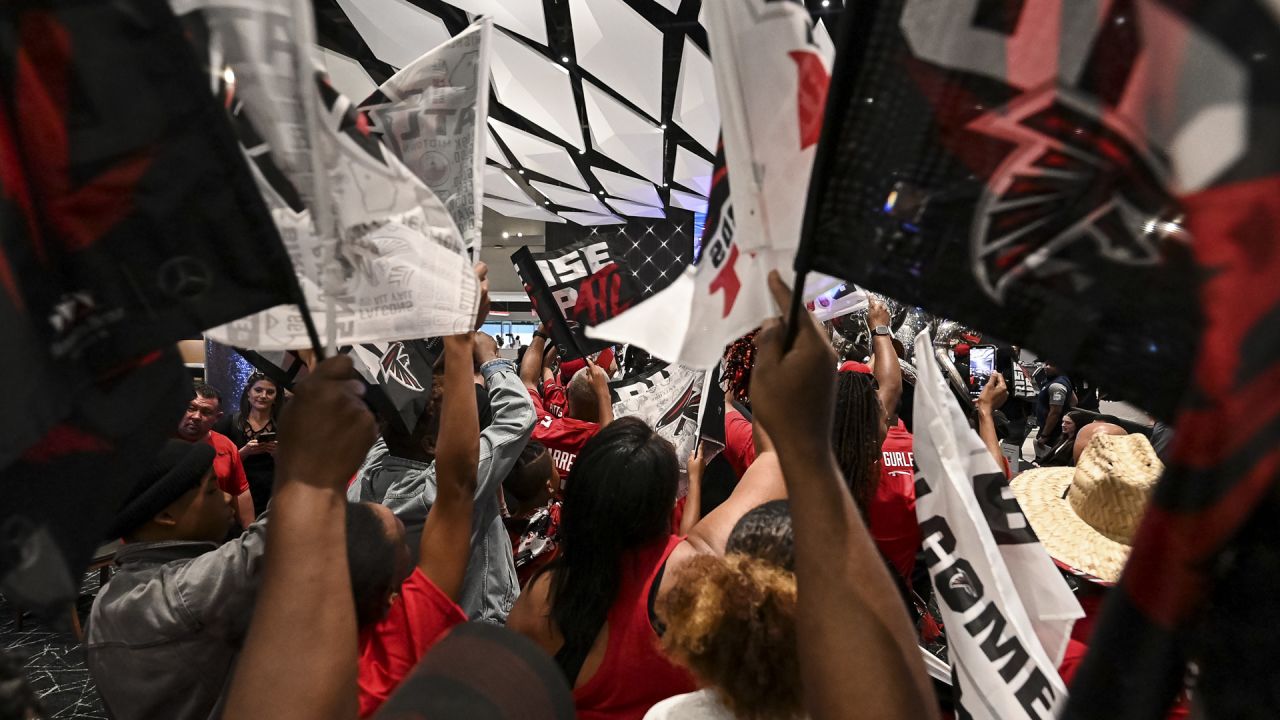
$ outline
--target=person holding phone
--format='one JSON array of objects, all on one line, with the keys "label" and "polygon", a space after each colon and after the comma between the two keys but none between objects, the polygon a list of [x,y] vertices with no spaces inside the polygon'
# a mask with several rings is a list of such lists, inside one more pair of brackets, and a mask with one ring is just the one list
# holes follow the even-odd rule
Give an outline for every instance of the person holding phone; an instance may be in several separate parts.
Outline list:
[{"label": "person holding phone", "polygon": [[255,515],[259,515],[264,511],[271,496],[275,472],[275,457],[277,450],[277,420],[283,404],[283,397],[276,383],[261,372],[254,372],[248,379],[241,395],[238,413],[219,421],[215,429],[229,438],[237,446],[253,499]]}]

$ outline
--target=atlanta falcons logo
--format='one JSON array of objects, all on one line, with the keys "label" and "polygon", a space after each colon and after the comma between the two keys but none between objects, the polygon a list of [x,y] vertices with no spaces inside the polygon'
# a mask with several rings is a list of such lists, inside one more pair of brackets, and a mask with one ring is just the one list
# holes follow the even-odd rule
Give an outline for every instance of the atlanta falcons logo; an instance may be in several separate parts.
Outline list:
[{"label": "atlanta falcons logo", "polygon": [[1069,291],[1080,292],[1087,286],[1089,273],[1081,271],[1101,263],[1148,266],[1160,262],[1162,231],[1178,227],[1172,222],[1178,215],[1176,204],[1167,189],[1165,164],[1148,153],[1140,136],[1124,127],[1112,113],[1102,113],[1061,87],[1026,94],[1010,105],[988,112],[969,124],[971,129],[1018,145],[989,178],[974,214],[971,237],[971,260],[976,280],[995,301],[1002,302],[1012,284],[1030,276],[1041,282],[1067,282]]},{"label": "atlanta falcons logo", "polygon": [[382,356],[380,364],[383,384],[391,379],[412,391],[423,391],[424,389],[410,368],[410,358],[403,344],[397,341],[390,344]]},{"label": "atlanta falcons logo", "polygon": [[696,424],[698,411],[701,404],[701,380],[695,377],[671,406],[656,423],[655,429],[660,429],[683,418],[687,418]]}]

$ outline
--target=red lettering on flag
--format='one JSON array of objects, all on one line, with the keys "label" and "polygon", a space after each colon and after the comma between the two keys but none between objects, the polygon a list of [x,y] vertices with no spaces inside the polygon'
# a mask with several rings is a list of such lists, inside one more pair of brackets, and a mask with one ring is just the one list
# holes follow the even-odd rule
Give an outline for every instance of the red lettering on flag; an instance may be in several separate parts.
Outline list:
[{"label": "red lettering on flag", "polygon": [[713,280],[710,286],[710,290],[712,294],[723,289],[725,294],[724,299],[724,309],[722,318],[727,318],[733,307],[741,287],[741,283],[736,272],[736,265],[739,255],[738,246],[734,245],[731,249],[728,260]]},{"label": "red lettering on flag", "polygon": [[800,133],[800,149],[803,150],[816,144],[819,140],[822,128],[826,102],[830,81],[830,75],[818,54],[813,51],[794,50],[788,53],[797,66],[797,96],[796,100]]}]

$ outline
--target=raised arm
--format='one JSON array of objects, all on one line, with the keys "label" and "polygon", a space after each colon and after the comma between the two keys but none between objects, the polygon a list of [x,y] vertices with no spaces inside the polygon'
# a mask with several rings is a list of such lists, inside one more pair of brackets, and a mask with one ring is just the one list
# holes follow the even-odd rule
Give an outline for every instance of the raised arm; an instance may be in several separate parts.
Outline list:
[{"label": "raised arm", "polygon": [[[803,315],[792,349],[784,353],[785,323],[779,318],[767,321],[757,337],[757,359],[751,383],[752,410],[774,441],[788,491],[794,528],[797,584],[797,640],[807,711],[816,720],[859,718],[936,718],[936,703],[901,599],[843,481],[831,446],[836,355],[810,315]],[[770,274],[769,285],[780,308],[790,308],[791,292],[775,272]]]},{"label": "raised arm", "polygon": [[678,534],[687,536],[690,532],[701,520],[701,486],[706,467],[703,444],[700,440],[696,445],[693,453],[689,458],[687,463],[688,487],[685,503]]},{"label": "raised arm", "polygon": [[479,499],[495,493],[499,484],[504,480],[518,459],[533,430],[536,416],[529,389],[517,380],[512,363],[499,357],[494,339],[483,333],[476,333],[473,357],[483,376],[489,396],[492,419],[491,423],[479,436],[477,484],[475,488],[475,499]]},{"label": "raised arm", "polygon": [[470,542],[479,453],[480,435],[476,397],[472,381],[474,336],[470,333],[445,338],[444,396],[442,403],[440,428],[436,448],[437,495],[431,511],[427,514],[419,547],[419,568],[438,587],[456,602],[459,598],[470,554]]},{"label": "raised arm", "polygon": [[[902,393],[902,370],[893,343],[893,335],[873,334],[872,341],[874,362],[873,373],[878,385],[877,395],[886,413],[887,420],[891,426],[896,424],[898,419],[898,406]],[[891,318],[885,304],[878,299],[871,299],[867,319],[873,332],[878,328],[890,329]]]},{"label": "raised arm", "polygon": [[586,360],[591,374],[590,380],[598,402],[598,423],[602,429],[614,420],[612,398],[608,384],[608,375],[588,357]]},{"label": "raised arm", "polygon": [[540,324],[535,331],[525,352],[519,370],[520,379],[527,388],[536,391],[543,369],[543,361],[547,336],[544,326]]},{"label": "raised arm", "polygon": [[1008,397],[1008,390],[1002,374],[996,371],[990,375],[976,402],[978,421],[978,433],[998,466],[1008,472],[1008,467],[999,443],[994,420],[994,412],[1004,405]]},{"label": "raised arm", "polygon": [[361,398],[365,388],[355,375],[350,358],[342,355],[319,364],[306,380],[298,384],[295,395],[284,411],[270,522],[268,526],[262,582],[248,634],[233,676],[224,717],[234,720],[265,717],[310,719],[351,718],[357,714],[357,627],[345,547],[345,484],[359,467],[376,435],[374,420]]}]

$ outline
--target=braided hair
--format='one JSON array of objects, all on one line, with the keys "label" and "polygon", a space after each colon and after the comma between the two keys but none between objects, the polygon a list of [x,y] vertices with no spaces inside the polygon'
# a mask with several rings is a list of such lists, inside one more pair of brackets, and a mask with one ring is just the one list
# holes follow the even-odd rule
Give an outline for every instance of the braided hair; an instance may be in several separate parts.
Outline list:
[{"label": "braided hair", "polygon": [[868,374],[856,372],[839,372],[833,429],[833,445],[840,468],[856,505],[865,518],[869,501],[874,494],[879,480],[878,464],[880,460],[881,429],[884,425],[874,379]]}]

